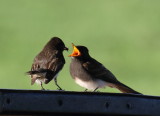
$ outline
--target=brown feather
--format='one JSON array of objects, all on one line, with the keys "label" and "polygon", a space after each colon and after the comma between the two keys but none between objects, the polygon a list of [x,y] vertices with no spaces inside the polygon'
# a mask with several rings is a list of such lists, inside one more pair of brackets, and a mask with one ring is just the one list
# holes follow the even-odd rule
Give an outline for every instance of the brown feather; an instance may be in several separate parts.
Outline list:
[{"label": "brown feather", "polygon": [[41,84],[44,82],[46,84],[50,82],[51,80],[55,78],[55,77],[63,67],[65,63],[65,60],[63,56],[63,52],[64,50],[68,50],[69,49],[65,47],[65,45],[61,39],[57,37],[53,37],[44,47],[40,53],[35,57],[30,71],[27,72],[28,75],[31,75],[31,85],[33,85],[37,79],[38,80],[42,83]]},{"label": "brown feather", "polygon": [[138,92],[125,85],[121,83],[117,84],[110,83],[109,86],[109,87],[113,88],[117,88],[119,90],[123,93],[129,93],[140,94],[142,94]]}]

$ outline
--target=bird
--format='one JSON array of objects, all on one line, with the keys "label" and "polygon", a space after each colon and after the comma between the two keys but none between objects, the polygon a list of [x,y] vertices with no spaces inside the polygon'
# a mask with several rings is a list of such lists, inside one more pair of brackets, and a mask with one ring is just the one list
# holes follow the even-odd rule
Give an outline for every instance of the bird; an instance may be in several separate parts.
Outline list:
[{"label": "bird", "polygon": [[104,88],[107,86],[112,88],[116,88],[117,89],[123,93],[129,93],[138,94],[142,94],[138,92],[129,87],[117,80],[117,79],[110,70],[109,70],[102,64],[90,56],[89,51],[87,47],[79,45],[77,46],[75,46],[72,42],[73,50],[72,54],[69,55],[70,58],[71,56],[70,71],[71,77],[73,78],[76,83],[82,87],[86,88],[86,90],[84,91],[90,90],[94,92],[98,89],[100,88]]},{"label": "bird", "polygon": [[44,83],[47,84],[52,80],[54,80],[56,85],[60,91],[61,90],[63,89],[58,85],[57,81],[57,77],[59,73],[62,69],[65,63],[65,60],[63,55],[63,51],[65,50],[69,51],[68,50],[67,46],[66,48],[64,42],[58,37],[52,37],[49,41],[35,58],[34,57],[33,63],[31,67],[31,70],[27,72],[27,75],[30,75],[31,79],[31,85],[33,85],[36,81],[36,83],[41,85],[41,89],[44,90],[45,90],[42,84]]}]

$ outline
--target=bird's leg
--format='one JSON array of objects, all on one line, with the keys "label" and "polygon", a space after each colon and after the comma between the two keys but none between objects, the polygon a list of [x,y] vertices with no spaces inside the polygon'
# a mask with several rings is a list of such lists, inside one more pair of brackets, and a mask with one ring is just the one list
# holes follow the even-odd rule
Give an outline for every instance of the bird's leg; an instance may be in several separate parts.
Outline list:
[{"label": "bird's leg", "polygon": [[41,90],[45,90],[42,84],[42,81],[40,85],[41,85]]},{"label": "bird's leg", "polygon": [[97,86],[96,90],[95,88],[93,92],[97,92],[95,91],[99,88]]},{"label": "bird's leg", "polygon": [[58,85],[56,77],[54,80],[56,85],[58,88],[58,90],[62,90],[62,88]]},{"label": "bird's leg", "polygon": [[84,92],[87,92],[88,89],[85,89]]}]

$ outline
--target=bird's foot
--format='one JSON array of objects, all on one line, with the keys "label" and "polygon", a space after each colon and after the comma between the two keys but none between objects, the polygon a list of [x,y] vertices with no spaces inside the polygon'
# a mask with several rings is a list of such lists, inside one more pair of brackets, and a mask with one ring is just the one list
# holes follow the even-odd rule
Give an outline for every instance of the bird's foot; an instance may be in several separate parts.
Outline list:
[{"label": "bird's foot", "polygon": [[98,87],[96,89],[95,88],[93,92],[99,92],[97,91]]},{"label": "bird's foot", "polygon": [[57,88],[58,91],[66,91],[61,88]]},{"label": "bird's foot", "polygon": [[101,91],[98,90],[96,91],[92,91],[95,92],[99,93]]},{"label": "bird's foot", "polygon": [[43,88],[40,89],[43,91],[45,91],[45,89]]}]

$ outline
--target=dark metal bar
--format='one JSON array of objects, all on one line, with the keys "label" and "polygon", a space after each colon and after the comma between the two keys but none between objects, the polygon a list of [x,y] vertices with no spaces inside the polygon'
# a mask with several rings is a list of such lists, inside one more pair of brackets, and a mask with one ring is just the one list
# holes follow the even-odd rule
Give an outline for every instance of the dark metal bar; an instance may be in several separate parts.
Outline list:
[{"label": "dark metal bar", "polygon": [[80,92],[58,91],[53,91],[31,90],[18,90],[0,89],[0,114],[2,115],[11,114],[22,114],[20,115],[26,114],[30,115],[35,114],[33,115],[41,114],[45,115],[62,114],[80,114],[84,115],[86,114],[90,114],[95,115],[93,114],[113,116],[112,115],[122,116],[126,115],[127,116],[160,116],[160,97],[130,94],[112,93],[88,92]]}]

